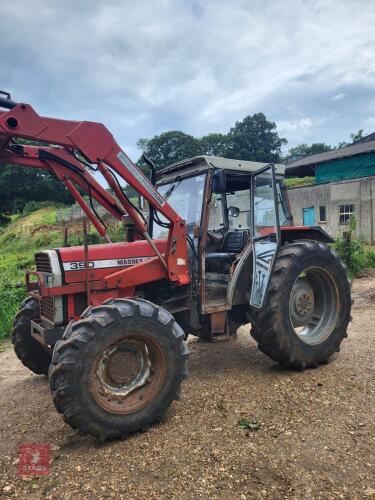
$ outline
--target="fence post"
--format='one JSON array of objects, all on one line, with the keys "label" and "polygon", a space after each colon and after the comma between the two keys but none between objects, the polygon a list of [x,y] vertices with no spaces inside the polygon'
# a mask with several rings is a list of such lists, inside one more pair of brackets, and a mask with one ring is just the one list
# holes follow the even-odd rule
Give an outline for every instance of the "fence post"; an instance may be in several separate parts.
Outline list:
[{"label": "fence post", "polygon": [[68,226],[64,226],[63,233],[63,245],[64,247],[68,247],[70,246],[68,242]]}]

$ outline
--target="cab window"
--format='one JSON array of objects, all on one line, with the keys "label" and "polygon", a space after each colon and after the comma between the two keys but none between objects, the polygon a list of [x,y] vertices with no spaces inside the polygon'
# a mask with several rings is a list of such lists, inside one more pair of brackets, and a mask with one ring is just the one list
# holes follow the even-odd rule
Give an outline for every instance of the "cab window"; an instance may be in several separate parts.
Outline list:
[{"label": "cab window", "polygon": [[212,231],[222,229],[224,225],[223,214],[223,203],[222,194],[212,193],[211,199],[209,205],[209,209],[208,230]]},{"label": "cab window", "polygon": [[229,229],[249,229],[251,225],[250,199],[250,189],[237,191],[226,193],[227,206],[229,210],[231,206],[239,208],[239,213],[237,217],[232,217],[228,212],[228,219]]}]

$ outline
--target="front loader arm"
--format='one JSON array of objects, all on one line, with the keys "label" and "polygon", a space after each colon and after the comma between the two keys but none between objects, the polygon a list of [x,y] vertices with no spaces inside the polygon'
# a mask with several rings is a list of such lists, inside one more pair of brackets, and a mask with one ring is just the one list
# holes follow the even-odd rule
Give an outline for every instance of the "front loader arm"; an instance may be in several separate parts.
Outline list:
[{"label": "front loader arm", "polygon": [[[43,169],[53,172],[58,179],[67,186],[76,200],[81,206],[101,236],[105,236],[106,233],[105,228],[85,202],[80,194],[76,195],[77,190],[73,184],[73,190],[68,187],[72,181],[93,198],[117,219],[121,220],[123,215],[123,209],[116,199],[101,186],[92,175],[85,171],[79,162],[73,158],[69,157],[68,153],[62,148],[40,148],[42,147],[16,145],[10,144],[8,150],[0,151],[0,163],[5,164],[21,165],[26,167]],[[69,169],[63,162],[69,162]],[[74,165],[76,170],[71,170]]]},{"label": "front loader arm", "polygon": [[[112,135],[104,125],[95,122],[62,120],[38,115],[30,105],[12,101],[8,98],[0,98],[0,107],[8,110],[0,113],[0,163],[10,163],[35,168],[44,168],[53,172],[66,186],[93,222],[99,233],[104,237],[105,229],[93,214],[80,195],[74,184],[90,194],[113,215],[120,219],[124,215],[130,215],[139,231],[148,241],[163,265],[170,280],[184,284],[188,282],[186,229],[185,223],[160,194],[136,165],[119,146]],[[118,175],[130,185],[170,222],[168,241],[165,256],[160,255],[154,243],[148,235],[145,222],[119,188],[112,175]],[[75,152],[79,153],[90,163],[96,165],[116,194],[117,200],[102,188],[82,162],[77,160]],[[23,146],[13,143],[14,139],[27,139],[43,143],[47,147],[31,146]]]}]

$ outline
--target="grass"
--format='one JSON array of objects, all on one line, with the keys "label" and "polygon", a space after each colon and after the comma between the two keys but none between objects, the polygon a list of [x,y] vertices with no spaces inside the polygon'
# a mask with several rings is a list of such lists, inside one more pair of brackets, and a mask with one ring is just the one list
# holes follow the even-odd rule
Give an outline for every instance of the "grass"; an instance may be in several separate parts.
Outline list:
[{"label": "grass", "polygon": [[17,312],[22,301],[25,297],[25,291],[24,287],[14,289],[4,290],[0,291],[1,295],[0,302],[0,341],[4,338],[9,334],[14,317]]},{"label": "grass", "polygon": [[253,419],[252,419],[243,418],[238,421],[238,424],[241,429],[255,431],[259,430],[261,428],[261,424],[257,421]]},{"label": "grass", "polygon": [[[56,223],[56,209],[65,207],[52,204],[45,204],[39,209],[27,214],[11,216],[11,222],[7,225],[0,228],[0,340],[8,336],[11,329],[13,318],[19,309],[22,300],[26,297],[25,280],[24,276],[27,269],[34,269],[34,254],[41,250],[59,247],[63,246],[63,225]],[[69,224],[69,245],[83,245],[82,228],[82,222],[77,221]],[[107,232],[112,241],[124,241],[124,232],[122,224],[111,219],[106,221],[108,228]],[[89,232],[89,243],[93,244],[105,242],[97,234],[95,229],[90,225]]]},{"label": "grass", "polygon": [[25,270],[34,268],[34,253],[42,248],[47,248],[57,245],[61,245],[62,235],[62,229],[55,226],[55,206],[51,204],[27,215],[12,216],[11,223],[0,229],[0,339],[6,337],[10,331],[13,318],[26,294],[24,279]]},{"label": "grass", "polygon": [[315,184],[315,177],[305,176],[307,177],[303,177],[287,178],[285,180],[285,184],[287,188],[289,188],[301,186],[306,186]]}]

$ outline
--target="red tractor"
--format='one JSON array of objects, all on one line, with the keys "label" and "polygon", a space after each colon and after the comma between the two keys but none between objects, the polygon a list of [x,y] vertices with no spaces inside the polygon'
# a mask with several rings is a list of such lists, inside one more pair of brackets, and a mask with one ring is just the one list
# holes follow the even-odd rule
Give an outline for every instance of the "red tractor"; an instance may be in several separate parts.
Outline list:
[{"label": "red tractor", "polygon": [[[145,159],[152,171],[151,182],[121,149],[107,129],[100,123],[69,121],[39,116],[30,105],[14,102],[6,95],[0,99],[0,162],[47,170],[57,177],[69,190],[102,237],[107,237],[105,225],[96,212],[91,200],[96,200],[113,216],[128,225],[127,242],[87,245],[87,237],[83,246],[42,251],[36,254],[36,271],[25,274],[28,296],[14,320],[12,340],[18,359],[35,373],[48,375],[56,409],[74,429],[106,439],[117,438],[146,427],[160,418],[179,393],[182,380],[187,376],[186,362],[188,351],[185,341],[189,333],[211,340],[217,335],[233,335],[239,326],[251,322],[251,333],[263,353],[284,366],[300,369],[319,366],[338,350],[347,330],[351,306],[350,287],[344,266],[329,245],[332,240],[320,227],[293,226],[283,181],[283,167],[214,157],[198,157],[174,164],[156,174],[151,160]],[[149,204],[147,220],[122,190],[124,181],[134,188]],[[94,172],[100,173],[114,194],[109,194],[95,178]],[[34,140],[37,145],[24,145],[19,139]],[[82,192],[88,194],[90,205],[82,198]]]}]

